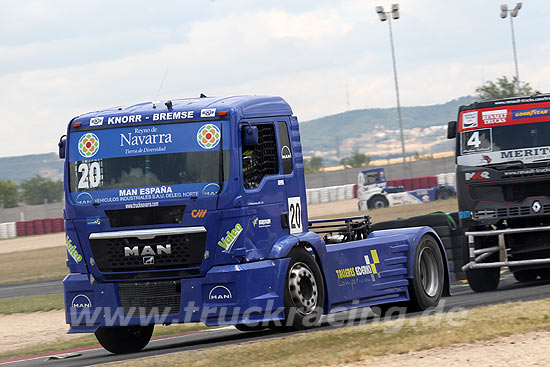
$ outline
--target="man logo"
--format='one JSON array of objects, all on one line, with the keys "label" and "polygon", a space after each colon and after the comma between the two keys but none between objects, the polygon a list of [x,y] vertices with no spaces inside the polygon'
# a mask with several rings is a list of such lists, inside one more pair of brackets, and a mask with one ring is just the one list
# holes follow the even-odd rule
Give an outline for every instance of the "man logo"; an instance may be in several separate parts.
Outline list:
[{"label": "man logo", "polygon": [[224,286],[218,285],[211,289],[209,293],[208,298],[210,300],[230,300],[233,298],[231,292],[228,288]]},{"label": "man logo", "polygon": [[92,306],[91,300],[85,295],[83,294],[78,294],[72,299],[71,306],[73,308],[82,309],[87,308],[91,308]]},{"label": "man logo", "polygon": [[193,211],[192,209],[191,216],[194,218],[204,218],[207,212],[207,209],[194,209]]},{"label": "man logo", "polygon": [[155,249],[151,246],[147,245],[143,247],[140,252],[139,246],[128,247],[124,246],[124,257],[135,256],[151,256],[165,254],[171,254],[171,244],[167,244],[165,245],[156,245]]},{"label": "man logo", "polygon": [[154,256],[144,256],[143,259],[143,264],[146,265],[154,265]]},{"label": "man logo", "polygon": [[285,145],[281,149],[281,155],[282,159],[291,159],[291,152],[289,147]]}]

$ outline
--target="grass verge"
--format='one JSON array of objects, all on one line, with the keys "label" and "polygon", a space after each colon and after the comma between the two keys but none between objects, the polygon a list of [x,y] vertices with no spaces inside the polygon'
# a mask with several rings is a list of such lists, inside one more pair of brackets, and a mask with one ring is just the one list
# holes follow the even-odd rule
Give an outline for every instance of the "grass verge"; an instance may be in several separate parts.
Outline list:
[{"label": "grass verge", "polygon": [[[83,347],[99,346],[98,342],[93,334],[77,335],[73,334],[68,337],[67,335],[52,342],[29,346],[0,353],[0,360],[5,360],[10,358],[34,355],[58,351]],[[182,324],[166,326],[156,325],[153,337],[177,334],[187,332],[208,329],[203,323],[192,323],[190,324]]]},{"label": "grass verge", "polygon": [[52,295],[48,295],[28,297],[17,297],[4,299],[0,299],[0,315],[8,315],[18,313],[23,313],[42,312],[54,310],[59,310],[64,308],[64,300],[62,294],[56,294]]},{"label": "grass verge", "polygon": [[534,331],[550,331],[550,300],[532,301],[533,302],[511,303],[477,308],[465,311],[377,323],[339,329],[298,334],[280,338],[178,353],[161,356],[114,363],[107,365],[148,367],[161,366],[213,366],[219,367],[250,366],[280,366],[331,365],[368,360],[375,356],[405,353],[462,343],[470,343]]},{"label": "grass verge", "polygon": [[10,253],[0,255],[0,284],[9,284],[56,279],[61,279],[69,272],[65,264],[66,258],[66,251],[65,247],[56,247],[26,251]]}]

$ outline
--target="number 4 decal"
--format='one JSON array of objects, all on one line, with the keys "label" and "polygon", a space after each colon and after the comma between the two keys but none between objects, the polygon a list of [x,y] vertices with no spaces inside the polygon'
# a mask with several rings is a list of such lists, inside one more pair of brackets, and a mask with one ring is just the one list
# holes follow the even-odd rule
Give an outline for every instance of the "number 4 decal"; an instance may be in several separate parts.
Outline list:
[{"label": "number 4 decal", "polygon": [[300,197],[288,197],[289,222],[290,230],[290,234],[301,233],[303,232],[302,225],[301,208],[301,204]]}]

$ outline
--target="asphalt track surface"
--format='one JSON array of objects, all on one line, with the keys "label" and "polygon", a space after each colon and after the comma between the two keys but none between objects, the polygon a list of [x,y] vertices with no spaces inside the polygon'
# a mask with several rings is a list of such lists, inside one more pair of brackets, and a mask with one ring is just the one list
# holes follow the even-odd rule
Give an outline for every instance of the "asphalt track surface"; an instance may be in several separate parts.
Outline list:
[{"label": "asphalt track surface", "polygon": [[[241,332],[232,327],[227,327],[202,332],[153,340],[142,352],[125,355],[114,355],[100,348],[76,352],[74,357],[63,359],[49,359],[52,357],[42,357],[6,363],[0,363],[0,367],[13,366],[41,366],[64,367],[79,367],[166,354],[240,343],[287,336],[294,333],[283,333],[272,331]],[[516,283],[510,273],[504,273],[498,291],[483,293],[473,293],[466,284],[453,284],[453,297],[443,298],[445,312],[457,307],[472,308],[487,305],[516,301],[526,301],[546,298],[550,298],[550,281],[538,281],[530,283]],[[333,326],[323,321],[320,326],[300,333],[313,332],[319,330],[328,330],[340,327],[350,327],[360,322],[359,318],[345,323],[344,326]],[[347,320],[350,315],[346,312],[339,314],[339,319]]]},{"label": "asphalt track surface", "polygon": [[29,296],[49,295],[54,294],[63,294],[63,287],[62,280],[49,280],[47,281],[36,282],[30,283],[22,283],[16,284],[0,285],[0,299]]}]

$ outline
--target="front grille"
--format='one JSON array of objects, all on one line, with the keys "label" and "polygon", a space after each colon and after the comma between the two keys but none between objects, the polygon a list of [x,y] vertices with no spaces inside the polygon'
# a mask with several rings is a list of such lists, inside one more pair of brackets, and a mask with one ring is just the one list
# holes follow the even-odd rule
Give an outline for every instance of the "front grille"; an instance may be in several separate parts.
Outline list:
[{"label": "front grille", "polygon": [[157,236],[153,239],[142,240],[134,237],[99,239],[91,239],[90,244],[93,255],[98,268],[101,272],[124,272],[198,267],[202,264],[206,241],[206,232],[193,233]]},{"label": "front grille", "polygon": [[178,314],[180,311],[181,297],[181,286],[180,281],[162,281],[158,282],[121,283],[119,283],[119,295],[125,316],[144,316]]},{"label": "front grille", "polygon": [[[511,207],[499,208],[495,210],[489,209],[483,210],[479,210],[474,212],[474,219],[495,218],[507,218],[514,217],[527,216],[533,214],[530,206],[518,206],[516,207]],[[537,214],[550,214],[550,205],[543,205],[542,210]]]}]

